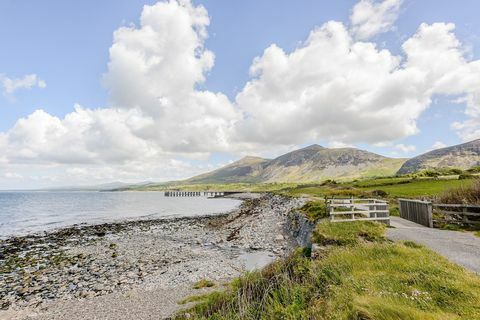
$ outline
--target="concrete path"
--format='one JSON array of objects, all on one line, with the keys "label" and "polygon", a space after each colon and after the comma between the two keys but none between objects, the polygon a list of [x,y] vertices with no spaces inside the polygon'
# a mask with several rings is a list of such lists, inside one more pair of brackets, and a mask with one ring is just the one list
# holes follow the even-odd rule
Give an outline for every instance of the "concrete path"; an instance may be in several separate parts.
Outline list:
[{"label": "concrete path", "polygon": [[470,270],[480,274],[480,238],[470,233],[466,232],[452,231],[428,228],[410,221],[397,217],[391,217],[391,226],[395,228],[387,228],[387,237],[392,240],[409,240],[423,245],[433,250],[447,258],[451,261],[461,265]]}]

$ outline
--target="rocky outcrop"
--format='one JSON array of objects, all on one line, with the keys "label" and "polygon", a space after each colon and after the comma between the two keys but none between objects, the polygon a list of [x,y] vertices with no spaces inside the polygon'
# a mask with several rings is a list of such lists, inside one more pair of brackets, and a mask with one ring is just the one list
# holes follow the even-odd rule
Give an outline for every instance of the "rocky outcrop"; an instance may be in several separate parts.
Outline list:
[{"label": "rocky outcrop", "polygon": [[315,227],[315,223],[306,218],[304,214],[297,210],[292,210],[288,217],[288,223],[290,235],[294,238],[298,246],[303,247],[310,247],[312,243],[311,240],[312,233]]}]

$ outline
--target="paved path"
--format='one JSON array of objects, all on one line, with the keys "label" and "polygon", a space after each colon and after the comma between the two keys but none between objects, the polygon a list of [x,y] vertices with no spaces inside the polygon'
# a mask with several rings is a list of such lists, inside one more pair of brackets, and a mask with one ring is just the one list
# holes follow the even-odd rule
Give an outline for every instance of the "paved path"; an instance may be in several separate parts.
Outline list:
[{"label": "paved path", "polygon": [[387,238],[394,240],[410,240],[423,245],[433,250],[454,262],[463,266],[468,269],[480,274],[480,238],[470,233],[466,232],[452,231],[428,228],[410,221],[397,217],[391,217],[391,224],[392,228],[387,229]]}]

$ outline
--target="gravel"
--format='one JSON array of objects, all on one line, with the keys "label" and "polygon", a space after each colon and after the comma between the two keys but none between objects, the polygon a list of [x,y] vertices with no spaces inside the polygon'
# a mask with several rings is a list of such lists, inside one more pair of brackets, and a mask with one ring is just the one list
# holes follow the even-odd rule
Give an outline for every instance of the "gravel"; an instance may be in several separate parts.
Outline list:
[{"label": "gravel", "polygon": [[201,278],[216,282],[217,287],[242,273],[252,262],[247,260],[250,255],[263,263],[287,254],[296,244],[290,232],[289,215],[294,209],[303,205],[305,200],[287,198],[274,195],[252,196],[242,195],[238,197],[245,200],[239,208],[227,214],[187,218],[177,218],[137,221],[89,226],[76,226],[45,234],[0,240],[0,319],[158,319],[166,317],[183,307],[178,302],[190,295],[212,289],[193,290],[192,285]]}]

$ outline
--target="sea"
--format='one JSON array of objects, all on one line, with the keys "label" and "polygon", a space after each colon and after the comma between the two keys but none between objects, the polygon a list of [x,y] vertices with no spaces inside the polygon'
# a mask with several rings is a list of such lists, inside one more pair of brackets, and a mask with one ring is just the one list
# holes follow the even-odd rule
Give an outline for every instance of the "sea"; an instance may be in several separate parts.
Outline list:
[{"label": "sea", "polygon": [[241,201],[227,198],[185,197],[165,197],[164,192],[91,192],[83,191],[79,192],[35,191],[30,192],[18,191],[0,192],[0,238],[4,238],[48,231],[77,224],[95,224],[128,220],[151,219],[166,217],[185,216],[192,216],[223,213],[234,209],[240,205]]}]

